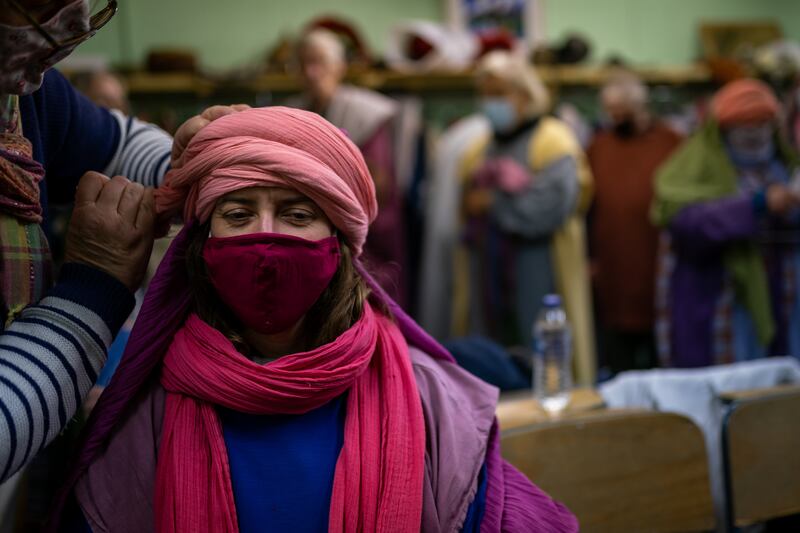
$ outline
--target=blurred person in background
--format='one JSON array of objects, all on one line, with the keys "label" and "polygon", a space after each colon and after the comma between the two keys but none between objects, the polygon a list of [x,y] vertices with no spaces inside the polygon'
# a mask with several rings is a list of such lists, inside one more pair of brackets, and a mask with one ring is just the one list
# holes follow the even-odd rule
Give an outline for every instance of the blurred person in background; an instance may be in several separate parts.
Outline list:
[{"label": "blurred person in background", "polygon": [[578,380],[587,383],[594,381],[594,342],[583,215],[591,202],[592,179],[583,151],[567,125],[547,115],[549,100],[546,90],[533,69],[522,60],[507,52],[495,51],[486,55],[478,65],[477,84],[482,110],[491,124],[492,133],[467,153],[464,163],[463,212],[465,227],[466,256],[458,259],[461,284],[457,289],[454,317],[464,333],[485,335],[507,346],[531,346],[533,324],[545,295],[554,292],[562,294],[574,334]]},{"label": "blurred person in background", "polygon": [[658,305],[658,337],[660,354],[668,366],[697,367],[776,355],[800,356],[800,197],[797,178],[798,156],[786,143],[778,127],[782,109],[770,88],[760,81],[745,79],[729,83],[717,92],[712,101],[708,120],[657,173],[653,220],[664,229],[667,242],[659,268]]},{"label": "blurred person in background", "polygon": [[286,102],[289,106],[316,112],[338,127],[344,130],[362,152],[375,182],[380,214],[370,229],[369,239],[366,246],[366,261],[371,264],[379,280],[403,306],[406,302],[407,278],[406,251],[402,196],[398,188],[396,176],[394,122],[398,109],[396,101],[377,92],[342,83],[347,71],[347,61],[343,44],[335,34],[325,29],[314,29],[302,36],[297,46],[297,57],[303,94]]},{"label": "blurred person in background", "polygon": [[618,73],[601,89],[600,99],[607,121],[607,126],[595,134],[587,151],[594,181],[594,197],[589,219],[592,276],[597,306],[601,359],[613,373],[631,369],[646,369],[658,365],[654,332],[655,312],[655,278],[658,243],[658,231],[649,219],[649,211],[653,196],[653,183],[656,170],[681,142],[682,138],[665,124],[652,115],[648,108],[648,88],[633,73]]},{"label": "blurred person in background", "polygon": [[130,115],[130,103],[128,97],[128,90],[124,80],[117,75],[108,71],[100,70],[77,74],[72,78],[73,85],[91,101],[97,105],[112,110],[117,110],[127,115]]}]

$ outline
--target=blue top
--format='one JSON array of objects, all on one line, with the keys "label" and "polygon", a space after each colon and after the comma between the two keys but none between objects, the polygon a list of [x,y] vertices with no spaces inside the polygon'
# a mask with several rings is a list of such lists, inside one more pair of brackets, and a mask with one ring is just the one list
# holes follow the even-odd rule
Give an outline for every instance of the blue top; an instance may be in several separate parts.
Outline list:
[{"label": "blue top", "polygon": [[218,408],[227,449],[240,532],[290,531],[294,533],[327,531],[331,497],[336,464],[344,439],[345,404],[342,396],[319,408],[302,415],[251,415]]},{"label": "blue top", "polygon": [[480,527],[484,513],[488,486],[487,467],[485,462],[479,473],[478,485],[475,497],[468,510],[462,529],[462,533],[479,533]]},{"label": "blue top", "polygon": [[131,331],[126,328],[121,328],[108,350],[108,356],[106,362],[97,378],[96,385],[104,387],[108,386],[122,358],[128,341],[130,337]]},{"label": "blue top", "polygon": [[[336,463],[343,444],[344,436],[345,404],[342,396],[317,409],[303,415],[258,416],[218,408],[227,449],[239,527],[242,533],[267,531],[328,532],[329,511]],[[485,464],[480,473],[477,495],[468,510],[462,532],[478,532],[484,512],[487,484]]]}]

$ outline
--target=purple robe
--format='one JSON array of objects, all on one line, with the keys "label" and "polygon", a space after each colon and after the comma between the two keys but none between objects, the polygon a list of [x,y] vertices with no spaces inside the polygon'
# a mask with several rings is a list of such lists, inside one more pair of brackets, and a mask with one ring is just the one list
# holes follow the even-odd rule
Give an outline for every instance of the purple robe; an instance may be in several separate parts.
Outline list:
[{"label": "purple robe", "polygon": [[[667,304],[669,336],[669,366],[688,368],[733,362],[732,354],[720,353],[714,322],[719,311],[719,303],[727,284],[722,254],[726,246],[735,241],[757,240],[764,228],[764,223],[755,211],[753,195],[743,194],[694,204],[685,208],[675,216],[669,227],[669,231],[674,265],[668,283]],[[765,263],[777,331],[774,341],[767,351],[771,355],[787,355],[788,318],[781,306],[784,290],[780,251],[771,250],[774,245],[764,245],[765,255],[776,253],[777,259]],[[660,275],[670,275],[667,271]]]}]

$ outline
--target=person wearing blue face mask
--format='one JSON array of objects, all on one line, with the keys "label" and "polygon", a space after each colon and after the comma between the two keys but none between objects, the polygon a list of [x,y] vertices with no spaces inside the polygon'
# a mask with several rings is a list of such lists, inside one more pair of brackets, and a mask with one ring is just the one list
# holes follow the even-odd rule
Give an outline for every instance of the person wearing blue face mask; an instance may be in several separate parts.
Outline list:
[{"label": "person wearing blue face mask", "polygon": [[521,59],[507,52],[496,51],[485,55],[476,71],[481,110],[491,124],[491,137],[483,139],[468,150],[463,164],[464,182],[462,210],[465,227],[465,251],[470,258],[460,279],[469,279],[468,286],[458,287],[454,314],[457,332],[485,335],[507,346],[531,346],[531,328],[544,295],[557,291],[563,296],[568,316],[574,330],[578,381],[588,384],[594,380],[595,362],[583,215],[591,199],[592,179],[585,157],[576,138],[565,123],[546,115],[549,104],[548,94],[534,70]]},{"label": "person wearing blue face mask", "polygon": [[652,216],[663,229],[666,242],[664,257],[659,282],[659,348],[665,365],[688,367],[703,366],[774,355],[800,356],[800,193],[796,188],[799,159],[777,129],[781,107],[768,85],[748,78],[725,85],[711,102],[711,115],[704,126],[662,167],[656,179],[656,193]]}]

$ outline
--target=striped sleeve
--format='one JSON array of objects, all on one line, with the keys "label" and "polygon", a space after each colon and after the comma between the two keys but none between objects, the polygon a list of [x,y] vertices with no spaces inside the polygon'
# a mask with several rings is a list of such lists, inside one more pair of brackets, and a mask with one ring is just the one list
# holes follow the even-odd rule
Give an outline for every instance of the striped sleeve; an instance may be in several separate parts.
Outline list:
[{"label": "striped sleeve", "polygon": [[39,451],[56,437],[80,407],[85,396],[94,383],[105,360],[108,346],[133,306],[133,297],[122,284],[102,272],[80,265],[65,265],[59,283],[39,304],[27,308],[0,336],[0,483],[6,480],[34,457]]},{"label": "striped sleeve", "polygon": [[173,140],[171,136],[156,126],[139,120],[134,117],[128,117],[118,111],[111,111],[119,126],[121,132],[118,146],[112,159],[104,173],[110,176],[117,175],[122,175],[133,181],[149,187],[157,187],[162,183],[164,176],[169,168]]}]

